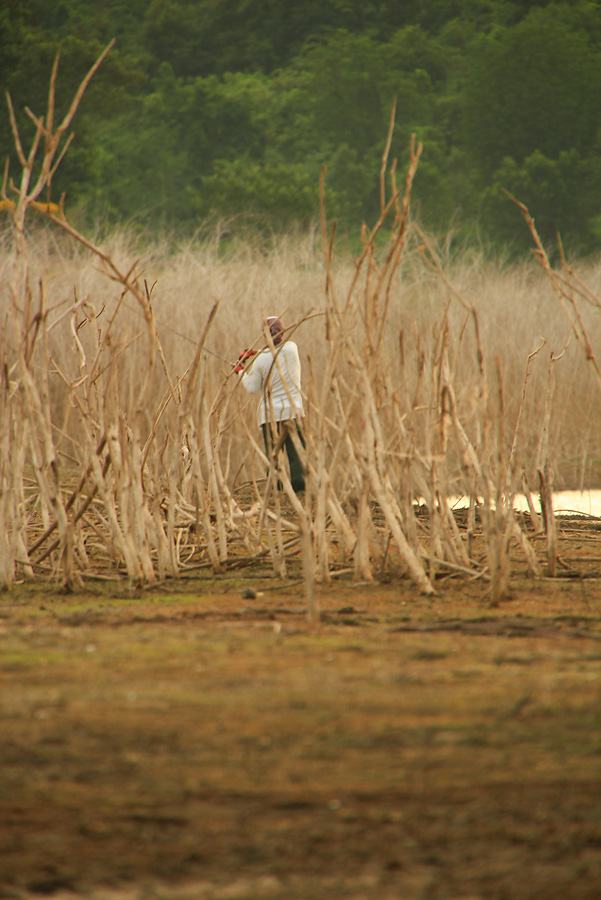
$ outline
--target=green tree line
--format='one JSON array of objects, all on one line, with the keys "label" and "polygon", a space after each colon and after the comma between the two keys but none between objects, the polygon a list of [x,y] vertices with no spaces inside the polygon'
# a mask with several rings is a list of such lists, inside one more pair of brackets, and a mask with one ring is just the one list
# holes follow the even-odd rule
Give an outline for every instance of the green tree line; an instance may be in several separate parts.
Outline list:
[{"label": "green tree line", "polygon": [[[300,0],[291,5],[277,0],[47,0],[5,0],[0,11],[0,81],[10,95],[25,138],[32,127],[24,107],[43,114],[53,58],[59,50],[58,111],[65,107],[81,77],[112,38],[116,44],[89,88],[75,123],[75,140],[53,186],[53,199],[66,190],[68,210],[91,221],[131,221],[193,231],[210,217],[246,216],[274,228],[310,223],[317,216],[320,172],[326,167],[327,211],[342,229],[376,221],[380,204],[379,175],[393,103],[397,106],[390,160],[396,159],[400,184],[414,133],[424,146],[413,195],[415,213],[425,227],[497,248],[525,249],[530,239],[509,193],[528,206],[543,240],[553,245],[557,231],[570,252],[591,253],[601,246],[601,2],[511,2],[504,0]],[[1,110],[0,151],[16,167],[7,106]]]}]

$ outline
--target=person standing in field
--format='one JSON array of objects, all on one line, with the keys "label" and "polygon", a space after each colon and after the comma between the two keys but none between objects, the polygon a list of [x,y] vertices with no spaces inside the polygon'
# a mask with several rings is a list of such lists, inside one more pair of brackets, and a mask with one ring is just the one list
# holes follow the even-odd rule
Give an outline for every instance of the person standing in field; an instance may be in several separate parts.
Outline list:
[{"label": "person standing in field", "polygon": [[[284,327],[280,317],[271,316],[264,321],[272,340],[273,348],[269,346],[259,352],[247,350],[240,354],[235,371],[241,373],[242,383],[246,390],[254,394],[262,394],[258,409],[258,422],[262,431],[266,454],[271,459],[275,445],[285,446],[290,470],[290,479],[293,490],[297,493],[305,489],[305,473],[292,434],[296,433],[303,447],[304,443],[300,424],[303,414],[303,404],[301,390],[301,364],[297,345],[293,340],[284,340]],[[246,371],[245,366],[252,358],[252,363]]]}]

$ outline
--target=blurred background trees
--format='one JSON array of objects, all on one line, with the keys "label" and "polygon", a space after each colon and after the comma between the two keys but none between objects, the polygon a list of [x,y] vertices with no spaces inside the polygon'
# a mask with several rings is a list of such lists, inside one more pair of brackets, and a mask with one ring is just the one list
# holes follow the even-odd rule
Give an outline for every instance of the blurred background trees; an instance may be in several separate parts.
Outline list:
[{"label": "blurred background trees", "polygon": [[[250,216],[261,227],[281,228],[308,224],[317,217],[319,172],[326,165],[328,216],[338,219],[340,233],[362,219],[371,225],[379,212],[379,172],[392,106],[396,99],[396,122],[390,155],[404,171],[412,132],[425,144],[413,194],[415,213],[426,228],[496,251],[524,252],[530,237],[506,191],[528,205],[543,239],[553,245],[557,230],[571,253],[588,254],[601,247],[601,3],[584,0],[560,3],[495,0],[370,0],[303,0],[289,5],[276,0],[62,0],[6,0],[0,11],[0,83],[10,92],[20,125],[27,132],[26,104],[37,114],[44,108],[52,59],[60,49],[59,104],[113,36],[117,42],[85,97],[77,118],[75,141],[52,188],[53,199],[66,189],[69,214],[95,222],[131,221],[191,233],[210,217]],[[2,104],[0,151],[4,159],[13,152],[6,104]]]}]

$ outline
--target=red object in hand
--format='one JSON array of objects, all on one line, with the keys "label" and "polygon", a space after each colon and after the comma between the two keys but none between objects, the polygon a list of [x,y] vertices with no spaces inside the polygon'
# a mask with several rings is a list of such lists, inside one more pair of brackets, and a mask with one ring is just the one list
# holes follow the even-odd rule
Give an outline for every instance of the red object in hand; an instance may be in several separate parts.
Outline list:
[{"label": "red object in hand", "polygon": [[234,369],[234,371],[238,373],[244,371],[244,364],[255,355],[258,351],[246,349],[240,354],[238,358],[238,362]]}]

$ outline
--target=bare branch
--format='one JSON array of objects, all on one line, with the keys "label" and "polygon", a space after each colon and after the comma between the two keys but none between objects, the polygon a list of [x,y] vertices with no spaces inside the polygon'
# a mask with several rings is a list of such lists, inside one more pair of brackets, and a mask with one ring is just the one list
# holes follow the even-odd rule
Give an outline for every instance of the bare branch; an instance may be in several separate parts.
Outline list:
[{"label": "bare branch", "polygon": [[27,165],[27,160],[24,153],[21,142],[13,106],[11,97],[9,91],[6,94],[9,111],[9,115],[14,139],[20,164],[24,169]]},{"label": "bare branch", "polygon": [[61,135],[68,129],[85,91],[94,75],[114,45],[116,40],[114,38],[107,46],[90,69],[82,81],[76,93],[68,111],[60,125],[57,129],[56,134]]},{"label": "bare branch", "polygon": [[396,105],[397,100],[395,96],[392,106],[390,118],[389,127],[386,143],[382,157],[380,173],[380,202],[381,214],[384,210],[385,206],[385,174],[387,166],[388,157],[390,150],[394,128],[395,121]]},{"label": "bare branch", "polygon": [[[49,137],[52,133],[54,121],[55,101],[55,91],[58,68],[60,56],[60,50],[56,55],[51,73],[48,100],[46,120]],[[47,139],[47,151],[49,146]]]}]

